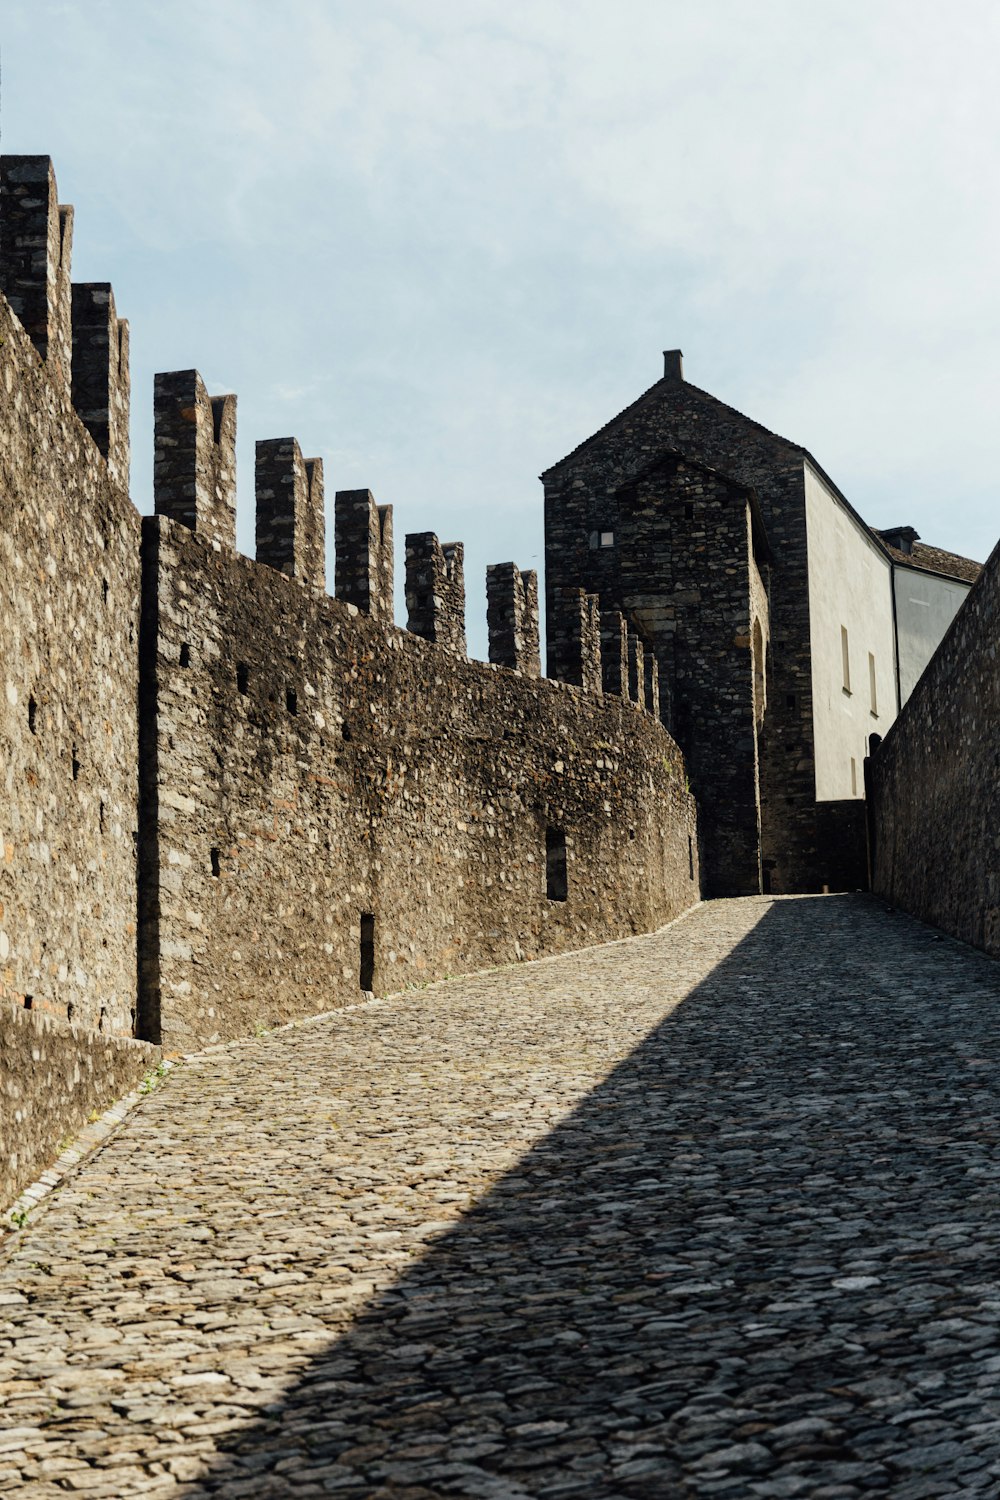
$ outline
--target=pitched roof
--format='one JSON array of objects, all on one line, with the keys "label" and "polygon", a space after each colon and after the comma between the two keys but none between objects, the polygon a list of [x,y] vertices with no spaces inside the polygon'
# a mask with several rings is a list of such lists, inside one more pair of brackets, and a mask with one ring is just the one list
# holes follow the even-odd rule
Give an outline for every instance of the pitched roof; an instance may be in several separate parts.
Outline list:
[{"label": "pitched roof", "polygon": [[881,540],[894,561],[920,571],[930,572],[974,584],[982,571],[982,564],[951,552],[916,541],[911,553],[906,553]]},{"label": "pitched roof", "polygon": [[[682,379],[664,376],[558,461],[544,470],[539,477],[544,481],[616,427],[622,420],[648,403],[656,396],[680,384],[741,419],[747,426],[782,444],[808,461],[876,544],[896,562],[924,571],[974,583],[982,570],[982,565],[974,561],[916,541],[910,554],[890,546],[879,532],[869,525],[805,447],[774,432],[714,395]],[[719,470],[712,470],[733,484],[740,483],[734,477]],[[681,451],[681,455],[691,462],[691,458]]]},{"label": "pitched roof", "polygon": [[674,378],[662,377],[635,400],[620,411],[563,457],[543,471],[539,478],[543,481],[590,446],[594,442],[609,432],[623,419],[646,404],[655,394],[682,384],[699,395],[706,397],[718,406],[738,416],[749,426],[796,451],[807,452],[800,445],[777,434],[712,394],[685,380],[679,382]]}]

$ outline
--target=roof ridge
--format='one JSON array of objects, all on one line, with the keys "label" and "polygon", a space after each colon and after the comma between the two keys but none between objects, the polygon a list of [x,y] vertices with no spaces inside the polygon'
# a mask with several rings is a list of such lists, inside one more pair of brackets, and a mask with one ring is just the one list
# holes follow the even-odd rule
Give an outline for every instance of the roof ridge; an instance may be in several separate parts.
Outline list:
[{"label": "roof ridge", "polygon": [[[612,429],[621,419],[647,402],[654,392],[665,386],[674,387],[678,382],[663,375],[631,402],[616,413],[606,422],[557,461],[546,468],[539,477],[543,480],[549,475],[586,449],[589,445]],[[756,430],[798,452],[808,453],[804,446],[775,432],[720,398],[689,381],[683,380],[679,383],[738,417]]]}]

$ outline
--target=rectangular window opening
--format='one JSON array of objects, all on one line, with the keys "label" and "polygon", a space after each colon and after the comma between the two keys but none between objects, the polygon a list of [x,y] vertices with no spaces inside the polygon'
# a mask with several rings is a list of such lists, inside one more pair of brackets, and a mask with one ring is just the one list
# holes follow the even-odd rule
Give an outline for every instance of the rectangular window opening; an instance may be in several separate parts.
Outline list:
[{"label": "rectangular window opening", "polygon": [[188,668],[190,665],[190,644],[185,642],[180,645],[179,663],[182,668]]},{"label": "rectangular window opening", "polygon": [[695,877],[694,864],[694,858],[693,839],[691,835],[688,835],[688,841],[689,879],[693,881]]},{"label": "rectangular window opening", "polygon": [[691,503],[686,503],[684,509],[685,519],[689,521],[693,520],[694,516],[694,505]]},{"label": "rectangular window opening", "polygon": [[219,848],[212,848],[210,857],[211,859],[211,868],[213,877],[218,878],[221,876],[221,852]]},{"label": "rectangular window opening", "polygon": [[286,708],[289,714],[294,716],[297,715],[297,692],[292,688],[286,688]]},{"label": "rectangular window opening", "polygon": [[870,711],[873,716],[878,717],[876,666],[875,655],[869,652],[868,656],[869,674],[870,696]]},{"label": "rectangular window opening", "polygon": [[546,894],[548,899],[554,901],[566,901],[568,897],[568,880],[565,832],[549,826],[546,830]]},{"label": "rectangular window opening", "polygon": [[24,1009],[29,1010],[33,1009],[33,996],[30,994],[24,994],[23,1005]]},{"label": "rectangular window opening", "polygon": [[851,764],[851,789],[852,795],[857,796],[857,763],[855,757],[851,757],[850,766]]},{"label": "rectangular window opening", "polygon": [[849,646],[848,629],[842,625],[841,630],[842,664],[843,678],[842,689],[845,694],[851,694]]},{"label": "rectangular window opening", "polygon": [[237,664],[236,670],[237,684],[239,692],[244,695],[248,693],[249,681],[249,668],[247,664],[242,662]]},{"label": "rectangular window opening", "polygon": [[599,545],[601,549],[609,549],[614,547],[614,535],[613,531],[603,531],[599,533]]},{"label": "rectangular window opening", "polygon": [[28,705],[28,724],[29,730],[33,735],[37,733],[36,723],[37,719],[37,704],[34,696],[29,696]]},{"label": "rectangular window opening", "polygon": [[78,780],[81,767],[81,763],[78,757],[78,749],[75,743],[72,746],[71,768],[73,780]]},{"label": "rectangular window opening", "polygon": [[360,917],[360,970],[359,977],[361,990],[368,993],[374,992],[375,953],[375,916],[370,913],[362,913]]}]

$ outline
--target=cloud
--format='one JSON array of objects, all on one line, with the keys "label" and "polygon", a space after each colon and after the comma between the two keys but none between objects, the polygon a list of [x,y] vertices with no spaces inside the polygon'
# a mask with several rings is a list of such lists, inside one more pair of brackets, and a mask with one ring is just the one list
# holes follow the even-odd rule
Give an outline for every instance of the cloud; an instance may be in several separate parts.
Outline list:
[{"label": "cloud", "polygon": [[[992,62],[1000,39],[1000,10],[979,0],[962,0],[946,14],[927,0],[816,0],[703,0],[532,0],[384,0],[365,8],[343,0],[220,0],[155,7],[108,0],[85,7],[10,0],[5,11],[5,149],[50,150],[77,206],[77,253],[85,275],[116,280],[132,321],[138,423],[152,369],[193,364],[239,372],[243,476],[254,438],[291,422],[310,451],[330,451],[346,483],[386,483],[417,529],[464,524],[471,562],[538,546],[526,518],[539,503],[535,475],[657,378],[660,349],[682,344],[692,379],[807,445],[872,520],[912,520],[926,536],[983,555],[992,539],[993,352],[1000,336],[995,178],[1000,112]],[[136,431],[137,478],[148,493],[148,435]]]}]

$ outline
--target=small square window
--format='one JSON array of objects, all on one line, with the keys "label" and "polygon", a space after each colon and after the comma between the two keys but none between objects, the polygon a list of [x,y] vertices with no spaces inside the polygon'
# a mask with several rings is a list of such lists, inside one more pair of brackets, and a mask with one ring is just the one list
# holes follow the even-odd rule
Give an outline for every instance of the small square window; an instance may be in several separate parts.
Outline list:
[{"label": "small square window", "polygon": [[603,531],[599,533],[599,544],[601,549],[608,549],[614,547],[614,535],[613,531]]}]

